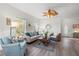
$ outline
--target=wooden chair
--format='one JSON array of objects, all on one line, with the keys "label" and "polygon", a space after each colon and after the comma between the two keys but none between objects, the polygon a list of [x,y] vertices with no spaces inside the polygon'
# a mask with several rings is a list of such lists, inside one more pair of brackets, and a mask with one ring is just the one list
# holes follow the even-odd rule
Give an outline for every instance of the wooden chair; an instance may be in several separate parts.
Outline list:
[{"label": "wooden chair", "polygon": [[60,42],[61,40],[61,33],[59,33],[56,37],[56,42]]}]

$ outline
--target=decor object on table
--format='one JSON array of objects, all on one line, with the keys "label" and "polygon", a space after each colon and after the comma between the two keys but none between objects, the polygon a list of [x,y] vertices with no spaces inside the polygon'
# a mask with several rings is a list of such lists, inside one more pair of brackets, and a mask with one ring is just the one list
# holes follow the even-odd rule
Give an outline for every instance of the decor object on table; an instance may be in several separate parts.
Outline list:
[{"label": "decor object on table", "polygon": [[45,27],[45,33],[44,31],[45,37],[48,36],[49,30],[51,29],[51,25],[49,24],[48,23]]},{"label": "decor object on table", "polygon": [[48,10],[43,12],[43,16],[48,16],[50,19],[50,17],[58,15],[58,12],[52,9],[48,9]]},{"label": "decor object on table", "polygon": [[49,36],[48,35],[48,31],[45,32],[45,37]]}]

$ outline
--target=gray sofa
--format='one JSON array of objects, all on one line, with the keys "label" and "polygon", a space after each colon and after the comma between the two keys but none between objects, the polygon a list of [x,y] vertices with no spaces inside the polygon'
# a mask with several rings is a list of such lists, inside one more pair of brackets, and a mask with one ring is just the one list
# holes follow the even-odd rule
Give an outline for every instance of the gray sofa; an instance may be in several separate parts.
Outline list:
[{"label": "gray sofa", "polygon": [[27,43],[30,43],[38,39],[40,36],[37,32],[29,32],[25,33],[25,36]]}]

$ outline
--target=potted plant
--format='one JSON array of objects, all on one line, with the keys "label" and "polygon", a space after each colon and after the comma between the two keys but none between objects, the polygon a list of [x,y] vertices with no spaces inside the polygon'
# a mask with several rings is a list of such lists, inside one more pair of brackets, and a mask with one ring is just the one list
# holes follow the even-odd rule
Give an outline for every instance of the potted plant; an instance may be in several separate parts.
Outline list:
[{"label": "potted plant", "polygon": [[48,31],[46,31],[45,33],[45,37],[46,39],[48,35]]}]

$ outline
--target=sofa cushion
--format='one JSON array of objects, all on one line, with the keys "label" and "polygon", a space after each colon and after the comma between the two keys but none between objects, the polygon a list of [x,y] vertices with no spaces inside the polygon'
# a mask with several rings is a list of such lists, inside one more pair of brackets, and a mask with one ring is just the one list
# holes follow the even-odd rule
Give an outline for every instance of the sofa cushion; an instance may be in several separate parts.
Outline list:
[{"label": "sofa cushion", "polygon": [[39,35],[39,32],[37,32],[37,35]]},{"label": "sofa cushion", "polygon": [[33,32],[32,35],[33,36],[37,35],[37,32]]},{"label": "sofa cushion", "polygon": [[4,44],[3,43],[2,39],[0,37],[0,45]]},{"label": "sofa cushion", "polygon": [[25,33],[26,35],[31,37],[31,33],[29,32]]},{"label": "sofa cushion", "polygon": [[54,36],[54,33],[51,33],[50,36]]},{"label": "sofa cushion", "polygon": [[56,41],[56,38],[52,37],[50,37],[49,40],[54,41]]},{"label": "sofa cushion", "polygon": [[7,37],[2,37],[3,44],[8,44],[13,42]]}]

